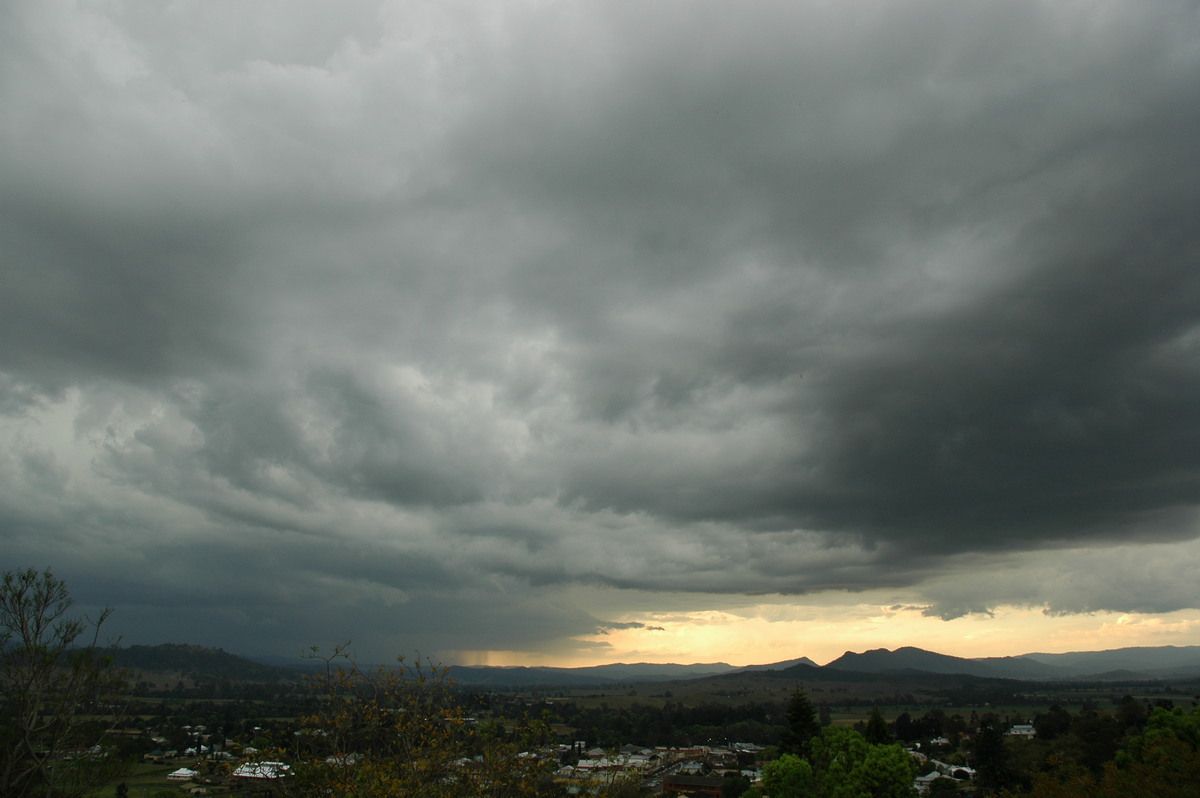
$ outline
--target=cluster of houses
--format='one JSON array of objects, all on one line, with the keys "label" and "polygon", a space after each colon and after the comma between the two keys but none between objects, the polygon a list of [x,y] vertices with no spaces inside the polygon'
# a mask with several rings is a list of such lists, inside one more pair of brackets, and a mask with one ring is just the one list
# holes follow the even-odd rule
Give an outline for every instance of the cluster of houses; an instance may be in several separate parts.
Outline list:
[{"label": "cluster of houses", "polygon": [[[631,778],[640,779],[646,786],[659,790],[684,791],[688,794],[720,796],[722,776],[708,774],[737,769],[739,761],[753,761],[761,746],[745,743],[725,747],[645,748],[628,745],[616,751],[597,748],[585,749],[585,743],[557,746],[528,756],[542,756],[563,764],[556,770],[556,777],[566,783],[571,794],[587,794],[594,786]],[[263,783],[287,777],[291,769],[285,762],[244,762],[230,773],[232,779]],[[198,770],[181,766],[166,777],[187,792],[200,793],[204,788],[200,784],[204,779]],[[752,768],[740,771],[753,781],[758,779],[758,769]]]},{"label": "cluster of houses", "polygon": [[620,779],[639,778],[647,786],[663,791],[681,791],[691,794],[720,796],[723,776],[708,774],[736,770],[753,782],[759,780],[757,766],[745,766],[738,763],[754,763],[762,747],[751,743],[734,743],[726,747],[699,746],[683,748],[658,747],[650,748],[627,745],[616,751],[594,748],[585,750],[581,742],[573,746],[560,746],[557,751],[560,761],[575,761],[559,768],[556,777],[570,784],[580,793],[591,785],[607,783]]},{"label": "cluster of houses", "polygon": [[936,766],[934,770],[924,775],[919,776],[914,780],[914,785],[919,795],[923,796],[928,794],[931,790],[934,782],[942,778],[946,778],[959,781],[973,779],[975,775],[974,769],[964,765],[955,765],[933,760],[928,760]]},{"label": "cluster of houses", "polygon": [[[946,763],[932,758],[927,759],[918,751],[909,751],[922,762],[928,761],[936,768],[925,775],[917,777],[914,785],[919,795],[923,796],[929,794],[935,781],[940,778],[947,778],[960,781],[974,779],[977,772],[972,768],[964,765]],[[1037,735],[1033,724],[1014,724],[1004,734],[1011,737],[1032,738]],[[950,745],[950,741],[942,736],[928,741],[931,747]]]},{"label": "cluster of houses", "polygon": [[[758,756],[763,746],[747,743],[734,743],[727,746],[663,747],[650,748],[628,745],[619,749],[587,748],[585,743],[578,742],[523,755],[551,758],[560,764],[554,776],[567,784],[570,794],[587,794],[596,786],[633,778],[655,792],[676,792],[691,796],[720,796],[726,774],[735,771],[756,785],[760,779]],[[918,746],[908,751],[917,760],[934,768],[916,779],[914,785],[919,795],[927,795],[937,779],[969,780],[975,778],[975,771],[968,766],[943,762],[926,755]],[[263,783],[287,777],[291,769],[286,763],[261,761],[240,763],[230,774],[233,779]],[[168,775],[166,779],[187,789],[200,779],[200,772],[182,766]],[[193,749],[183,753],[190,756],[207,754],[212,759],[233,760],[224,751],[206,752]],[[1015,725],[1006,733],[1012,736],[1033,737],[1033,726]],[[950,743],[945,738],[930,740],[926,748],[931,751]],[[257,753],[253,748],[245,747],[242,756]]]},{"label": "cluster of houses", "polygon": [[[285,778],[290,775],[291,769],[289,765],[281,762],[252,762],[242,764],[235,768],[230,775],[232,779],[242,781],[267,782]],[[199,771],[186,767],[181,767],[167,775],[167,780],[179,784],[186,791],[193,794],[202,794],[206,793],[206,788],[197,784],[202,778]]]}]

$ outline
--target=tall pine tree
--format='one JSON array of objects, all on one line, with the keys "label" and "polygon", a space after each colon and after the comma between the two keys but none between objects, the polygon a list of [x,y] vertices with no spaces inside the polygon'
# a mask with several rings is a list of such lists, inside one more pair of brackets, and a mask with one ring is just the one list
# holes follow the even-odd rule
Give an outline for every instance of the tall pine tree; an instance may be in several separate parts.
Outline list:
[{"label": "tall pine tree", "polygon": [[873,707],[871,714],[865,728],[864,736],[869,743],[874,744],[888,744],[894,741],[888,727],[887,723],[880,713],[878,707]]},{"label": "tall pine tree", "polygon": [[820,733],[820,725],[805,691],[802,687],[796,687],[789,700],[787,710],[788,728],[782,736],[780,748],[782,752],[794,754],[806,760],[810,757],[812,738]]}]

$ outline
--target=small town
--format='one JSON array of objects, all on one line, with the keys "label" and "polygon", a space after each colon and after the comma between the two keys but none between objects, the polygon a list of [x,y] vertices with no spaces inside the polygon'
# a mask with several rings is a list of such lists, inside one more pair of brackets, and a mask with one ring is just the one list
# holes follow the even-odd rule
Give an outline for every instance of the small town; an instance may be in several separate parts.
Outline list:
[{"label": "small town", "polygon": [[[762,768],[771,761],[762,757],[773,753],[767,746],[739,741],[720,746],[644,747],[627,743],[616,749],[589,747],[584,740],[515,753],[515,758],[541,764],[561,795],[610,795],[615,785],[624,785],[629,794],[726,797],[737,787],[762,789]],[[141,755],[147,770],[162,777],[170,789],[160,791],[163,798],[168,794],[207,795],[240,794],[281,790],[294,772],[289,762],[258,759],[264,751],[200,724],[182,726],[172,737],[157,735],[151,730],[140,744],[166,745],[183,737],[192,744],[179,750],[156,748]],[[973,794],[962,789],[971,785],[977,771],[965,763],[951,763],[937,758],[955,752],[949,738],[935,737],[904,747],[918,774],[911,785],[916,795]],[[1033,738],[1037,735],[1032,724],[1014,724],[1003,733],[1008,737]],[[340,759],[328,758],[326,765],[342,767],[354,766],[356,757],[352,753]],[[467,757],[452,763],[455,769],[470,771],[476,763]],[[142,732],[113,730],[112,737],[142,738]],[[263,727],[252,727],[251,732],[261,739]],[[463,719],[470,726],[478,725],[476,718]]]}]

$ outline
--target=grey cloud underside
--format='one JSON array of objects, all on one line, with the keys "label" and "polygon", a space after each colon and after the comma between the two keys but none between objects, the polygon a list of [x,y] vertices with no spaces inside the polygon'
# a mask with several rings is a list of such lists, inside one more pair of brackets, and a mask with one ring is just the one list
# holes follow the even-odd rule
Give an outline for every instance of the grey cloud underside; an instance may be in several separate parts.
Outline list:
[{"label": "grey cloud underside", "polygon": [[[590,113],[587,127],[532,148],[525,166],[572,226],[585,263],[603,252],[617,279],[562,286],[594,272],[546,267],[548,289],[574,299],[558,323],[577,330],[581,354],[573,388],[580,411],[619,425],[677,428],[679,407],[688,426],[734,391],[770,396],[770,405],[711,421],[740,429],[764,418],[794,443],[756,451],[755,463],[736,462],[737,451],[715,453],[711,472],[667,449],[656,459],[635,446],[584,457],[565,479],[566,493],[595,506],[652,510],[685,520],[712,518],[934,539],[949,547],[1000,546],[1092,534],[1117,518],[1195,501],[1196,260],[1196,83],[1171,53],[1170,32],[1134,37],[1121,54],[1087,51],[1054,61],[1052,36],[1039,41],[1038,21],[1018,20],[1050,67],[1044,75],[1021,63],[1029,51],[992,48],[986,61],[966,44],[938,47],[945,22],[912,37],[896,69],[859,51],[810,78],[802,45],[768,66],[769,79],[740,62],[719,82],[639,101],[641,85],[621,85],[632,97]],[[663,308],[690,292],[666,333],[645,337],[628,328],[629,306]],[[747,260],[767,273],[760,286],[723,283]],[[966,33],[984,39],[988,21],[976,21]],[[676,201],[657,213],[664,194]],[[1191,527],[1161,534],[1193,535]]]},{"label": "grey cloud underside", "polygon": [[[925,584],[943,558],[1195,539],[1200,467],[1200,232],[1200,63],[1197,8],[1184,2],[1092,8],[1021,2],[986,8],[910,1],[866,10],[784,4],[734,10],[717,3],[619,8],[584,3],[479,14],[450,7],[360,4],[332,21],[313,8],[281,21],[256,11],[183,4],[164,14],[99,6],[73,17],[21,2],[5,10],[0,92],[6,108],[0,196],[0,410],[20,421],[78,392],[75,433],[93,448],[89,476],[142,499],[116,514],[33,434],[0,463],[13,478],[0,531],[25,554],[55,525],[145,529],[148,549],[211,566],[268,547],[261,573],[308,572],[332,596],[343,579],[405,594],[403,616],[440,589],[596,583],[639,589],[761,593]],[[1138,587],[1121,594],[1097,586],[1044,600],[1073,610],[1151,606]],[[943,615],[1014,599],[997,584],[978,597],[942,590]],[[581,612],[550,624],[544,638],[599,623]]]}]

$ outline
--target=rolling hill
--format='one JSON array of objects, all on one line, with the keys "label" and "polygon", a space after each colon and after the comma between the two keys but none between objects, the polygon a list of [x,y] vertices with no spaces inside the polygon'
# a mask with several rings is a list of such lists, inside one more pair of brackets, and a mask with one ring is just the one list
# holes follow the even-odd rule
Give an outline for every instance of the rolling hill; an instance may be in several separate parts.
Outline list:
[{"label": "rolling hill", "polygon": [[[1182,647],[1167,646],[1053,654],[1039,653],[1008,657],[961,658],[913,647],[849,652],[821,667],[806,657],[770,664],[736,667],[723,663],[680,664],[626,663],[580,668],[465,666],[450,666],[449,675],[459,685],[471,687],[544,687],[573,688],[743,677],[769,681],[783,679],[819,682],[840,681],[850,683],[886,676],[892,678],[934,675],[1029,681],[1144,679],[1200,677],[1200,646]],[[259,662],[218,649],[181,644],[111,648],[114,664],[132,671],[137,679],[217,679],[235,682],[271,682],[297,680],[312,664],[296,658],[289,666]]]}]

